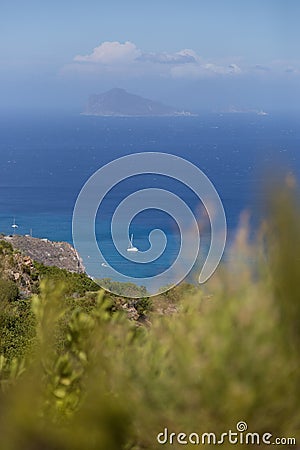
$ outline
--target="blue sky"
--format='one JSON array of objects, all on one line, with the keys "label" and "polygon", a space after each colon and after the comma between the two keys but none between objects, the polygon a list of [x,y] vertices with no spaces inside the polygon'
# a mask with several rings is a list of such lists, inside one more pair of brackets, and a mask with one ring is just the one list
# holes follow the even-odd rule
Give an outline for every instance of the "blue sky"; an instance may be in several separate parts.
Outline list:
[{"label": "blue sky", "polygon": [[296,0],[212,0],[110,1],[12,1],[0,0],[0,88],[1,108],[54,108],[81,110],[89,93],[102,92],[113,87],[123,87],[133,92],[183,108],[197,110],[225,110],[231,107],[246,109],[299,109],[300,99],[300,2]]}]

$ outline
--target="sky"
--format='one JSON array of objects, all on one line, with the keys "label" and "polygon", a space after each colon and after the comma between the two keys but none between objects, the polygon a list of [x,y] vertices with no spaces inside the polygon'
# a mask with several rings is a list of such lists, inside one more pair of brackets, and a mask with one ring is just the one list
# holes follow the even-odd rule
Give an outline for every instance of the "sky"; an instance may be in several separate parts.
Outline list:
[{"label": "sky", "polygon": [[129,0],[76,0],[68,1],[0,0],[0,110],[28,110],[33,109],[74,111],[81,112],[90,94],[103,92],[114,87],[124,88],[131,92],[184,109],[194,111],[261,110],[300,110],[300,2],[296,0]]}]

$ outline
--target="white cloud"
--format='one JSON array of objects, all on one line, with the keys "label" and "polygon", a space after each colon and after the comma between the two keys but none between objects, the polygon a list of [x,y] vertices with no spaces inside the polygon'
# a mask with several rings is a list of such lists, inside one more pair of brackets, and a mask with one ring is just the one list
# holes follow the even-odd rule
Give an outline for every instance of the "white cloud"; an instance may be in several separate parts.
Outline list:
[{"label": "white cloud", "polygon": [[193,64],[182,66],[176,66],[171,68],[171,73],[172,77],[177,78],[189,78],[194,79],[212,76],[217,75],[237,75],[242,73],[242,69],[236,64],[222,65],[209,62],[209,63],[199,61],[195,64]]},{"label": "white cloud", "polygon": [[247,73],[254,74],[257,76],[264,77],[264,78],[272,76],[279,77],[285,76],[288,74],[298,76],[300,72],[300,60],[273,60],[264,65],[260,64],[257,64],[253,66],[249,66],[247,69]]},{"label": "white cloud", "polygon": [[300,61],[298,60],[273,60],[271,64],[272,70],[282,75],[287,74],[293,74],[297,76],[299,75],[300,71]]},{"label": "white cloud", "polygon": [[269,72],[271,70],[270,67],[264,65],[258,64],[256,64],[253,68],[253,70],[258,71],[265,72]]},{"label": "white cloud", "polygon": [[188,49],[184,49],[175,53],[169,53],[165,52],[161,53],[156,53],[152,52],[148,53],[144,53],[138,58],[140,62],[141,61],[157,63],[162,64],[179,64],[194,63],[197,61],[197,57],[196,53],[192,50]]},{"label": "white cloud", "polygon": [[238,74],[242,73],[242,69],[236,64],[233,63],[228,66],[228,71],[229,71],[228,73]]},{"label": "white cloud", "polygon": [[106,41],[95,47],[91,53],[86,55],[79,55],[75,56],[72,64],[65,66],[64,71],[75,71],[79,74],[93,74],[98,75],[107,73],[112,74],[122,74],[126,76],[159,76],[177,78],[197,78],[213,76],[236,75],[240,74],[244,71],[235,63],[222,63],[215,61],[205,61],[193,49],[185,49],[175,52],[146,52],[141,50],[133,43],[129,41],[123,43],[116,41],[112,42]]},{"label": "white cloud", "polygon": [[289,61],[281,60],[270,61],[265,64],[247,64],[241,60],[206,60],[191,49],[184,49],[174,52],[145,52],[132,42],[105,41],[93,49],[91,53],[84,55],[78,55],[73,58],[73,62],[66,65],[61,70],[61,74],[75,74],[86,77],[113,76],[121,76],[126,78],[153,77],[192,79],[198,79],[210,77],[227,77],[251,75],[264,78],[272,76],[278,77],[287,76],[299,76],[300,70],[300,60]]},{"label": "white cloud", "polygon": [[284,69],[285,74],[286,73],[297,74],[299,73],[299,70],[293,67],[288,67]]},{"label": "white cloud", "polygon": [[92,53],[84,56],[80,55],[75,56],[74,61],[77,62],[81,62],[98,63],[106,65],[111,65],[129,63],[133,61],[141,55],[141,51],[137,48],[135,44],[129,41],[127,41],[123,44],[117,41],[113,42],[106,41],[94,48]]}]

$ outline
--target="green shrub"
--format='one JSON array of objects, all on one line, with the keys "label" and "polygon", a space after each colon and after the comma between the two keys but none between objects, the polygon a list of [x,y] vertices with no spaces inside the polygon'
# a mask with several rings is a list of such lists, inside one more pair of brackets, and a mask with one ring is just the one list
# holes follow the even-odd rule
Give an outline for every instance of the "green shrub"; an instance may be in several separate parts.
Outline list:
[{"label": "green shrub", "polygon": [[39,278],[42,280],[48,279],[53,281],[56,283],[63,283],[65,287],[65,291],[66,295],[73,295],[77,294],[78,296],[83,295],[88,291],[97,291],[101,288],[94,281],[85,274],[73,273],[69,272],[65,269],[61,269],[55,266],[46,266],[40,263],[35,262],[35,267],[38,273]]},{"label": "green shrub", "polygon": [[13,248],[11,244],[5,240],[4,239],[0,239],[0,255],[5,255],[14,253],[13,252]]},{"label": "green shrub", "polygon": [[109,278],[98,279],[99,285],[110,292],[112,292],[116,295],[133,298],[135,297],[139,298],[140,297],[146,297],[148,294],[146,288],[143,286],[139,286],[133,283],[129,282],[120,282],[114,281]]},{"label": "green shrub", "polygon": [[22,358],[32,347],[36,333],[36,323],[34,315],[31,310],[31,304],[30,300],[19,300],[18,302],[12,303],[6,303],[2,302],[0,305],[0,354],[10,361],[15,357]]},{"label": "green shrub", "polygon": [[150,298],[147,297],[136,300],[134,303],[134,305],[139,315],[145,315],[152,311],[153,309],[153,303],[151,299],[151,298]]},{"label": "green shrub", "polygon": [[19,291],[17,285],[12,281],[0,278],[0,302],[11,302],[17,300],[19,295]]}]

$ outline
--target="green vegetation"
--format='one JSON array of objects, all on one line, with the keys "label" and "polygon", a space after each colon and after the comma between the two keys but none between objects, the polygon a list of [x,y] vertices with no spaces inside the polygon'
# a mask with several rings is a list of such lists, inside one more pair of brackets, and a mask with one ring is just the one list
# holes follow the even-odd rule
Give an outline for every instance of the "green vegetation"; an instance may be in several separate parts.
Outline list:
[{"label": "green vegetation", "polygon": [[0,255],[9,255],[13,254],[13,249],[12,245],[8,242],[2,239],[0,241]]},{"label": "green vegetation", "polygon": [[[247,421],[249,432],[272,433],[273,437],[295,437],[300,443],[300,301],[299,292],[300,212],[296,197],[283,191],[270,206],[269,215],[257,239],[257,243],[249,245],[245,228],[240,230],[230,258],[201,290],[184,285],[152,299],[149,304],[146,297],[140,302],[141,313],[146,310],[150,323],[142,326],[128,319],[119,305],[129,300],[101,292],[86,292],[78,298],[71,295],[70,286],[45,277],[37,294],[22,306],[31,330],[16,331],[16,335],[33,336],[26,350],[16,338],[15,347],[24,348],[19,356],[11,355],[1,336],[0,355],[0,417],[1,447],[5,450],[83,450],[149,450],[162,448],[155,438],[166,426],[170,432],[200,433],[213,432],[218,435],[231,429],[235,432],[237,421]],[[4,302],[4,312],[12,311],[19,302]],[[175,440],[173,446],[166,444],[165,448],[182,448]],[[172,306],[172,314],[165,314],[167,305]],[[225,441],[221,448],[230,449],[232,445]],[[191,443],[186,448],[195,448]]]},{"label": "green vegetation", "polygon": [[32,349],[32,346],[35,340],[36,330],[36,321],[33,313],[31,309],[31,304],[30,300],[19,300],[18,302],[10,303],[1,301],[0,306],[0,355],[10,362],[15,358],[19,358],[21,359],[28,354],[28,351]]},{"label": "green vegetation", "polygon": [[147,291],[145,287],[143,286],[139,286],[133,283],[129,282],[126,283],[114,281],[109,278],[103,278],[98,280],[99,284],[105,289],[111,292],[113,292],[117,295],[132,297],[143,297],[147,296]]},{"label": "green vegetation", "polygon": [[142,298],[135,301],[135,307],[138,313],[143,316],[147,314],[153,310],[153,304],[152,299],[145,297],[147,298]]},{"label": "green vegetation", "polygon": [[9,302],[17,300],[19,296],[19,290],[17,286],[13,281],[9,280],[1,279],[0,277],[0,303],[7,302],[5,301]]},{"label": "green vegetation", "polygon": [[68,270],[58,268],[54,266],[46,266],[42,264],[35,262],[35,267],[37,271],[38,275],[41,280],[45,280],[46,279],[51,280],[56,283],[63,283],[64,285],[66,295],[73,295],[82,296],[85,292],[90,291],[99,291],[99,285],[97,284],[90,278],[86,274],[78,273],[73,273],[66,271]]}]

